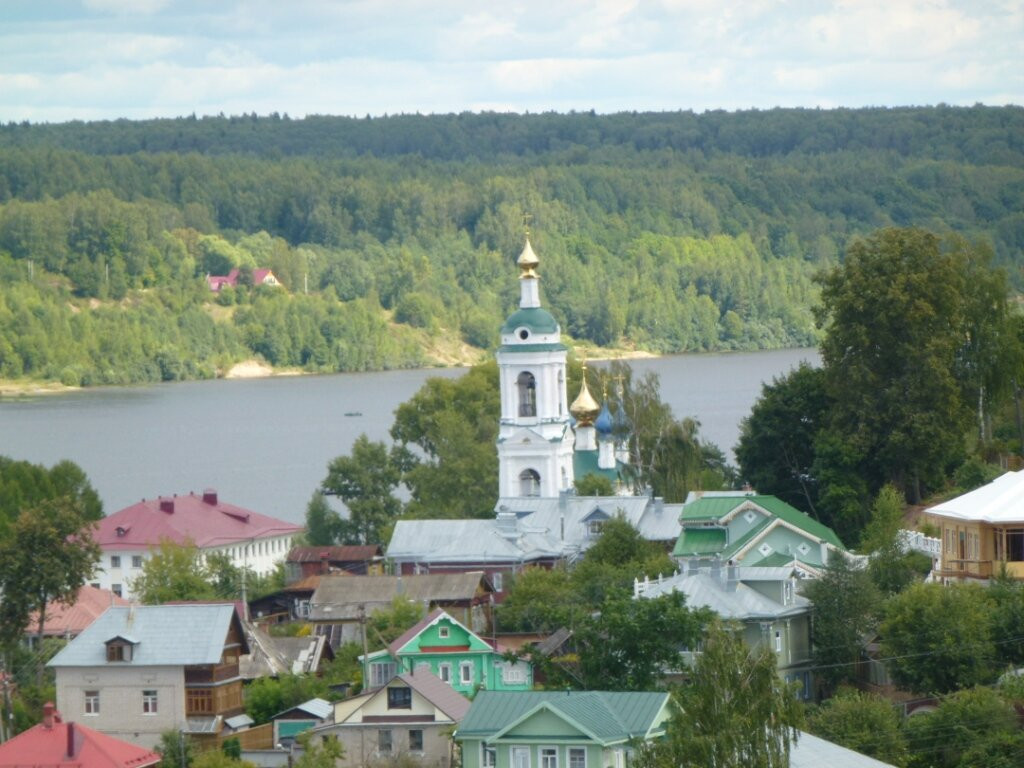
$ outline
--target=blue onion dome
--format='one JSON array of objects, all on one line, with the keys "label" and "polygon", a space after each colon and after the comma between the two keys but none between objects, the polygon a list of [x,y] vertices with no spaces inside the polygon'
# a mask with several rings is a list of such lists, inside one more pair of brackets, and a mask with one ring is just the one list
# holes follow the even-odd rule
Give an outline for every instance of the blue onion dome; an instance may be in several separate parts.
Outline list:
[{"label": "blue onion dome", "polygon": [[612,417],[608,407],[607,402],[602,404],[600,412],[594,423],[595,428],[598,433],[603,436],[607,436],[612,433],[614,426]]}]

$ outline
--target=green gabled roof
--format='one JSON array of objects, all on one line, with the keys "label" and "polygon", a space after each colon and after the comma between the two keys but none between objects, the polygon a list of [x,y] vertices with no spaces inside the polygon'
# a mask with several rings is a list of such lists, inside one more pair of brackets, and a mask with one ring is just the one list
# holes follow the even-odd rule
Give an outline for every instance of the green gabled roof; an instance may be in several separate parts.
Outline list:
[{"label": "green gabled roof", "polygon": [[559,328],[557,322],[550,312],[540,307],[529,307],[519,309],[507,318],[501,329],[501,334],[509,334],[521,327],[525,327],[534,333],[548,334],[558,332]]},{"label": "green gabled roof", "polygon": [[476,738],[489,739],[508,730],[535,712],[546,709],[563,718],[569,731],[583,730],[602,744],[618,743],[636,737],[644,737],[651,728],[668,701],[668,693],[636,692],[566,691],[492,691],[482,690],[476,695],[469,710],[456,731],[455,739]]},{"label": "green gabled roof", "polygon": [[691,528],[683,530],[677,541],[676,545],[672,554],[676,556],[683,556],[713,554],[719,552],[725,547],[726,539],[726,531],[721,528]]},{"label": "green gabled roof", "polygon": [[598,464],[598,450],[584,451],[576,450],[573,454],[574,477],[579,479],[591,474],[602,476],[610,480],[613,485],[620,479],[620,471],[621,463],[616,460],[616,468],[602,469]]},{"label": "green gabled roof", "polygon": [[680,522],[706,520],[719,520],[744,503],[751,502],[764,509],[781,520],[802,530],[812,536],[824,540],[840,549],[846,549],[833,530],[774,496],[766,495],[738,495],[736,496],[712,497],[701,498],[684,506],[680,516]]},{"label": "green gabled roof", "polygon": [[779,552],[773,552],[773,553],[756,562],[744,562],[745,565],[760,567],[781,567],[789,565],[795,561],[802,563],[806,562],[791,554]]}]

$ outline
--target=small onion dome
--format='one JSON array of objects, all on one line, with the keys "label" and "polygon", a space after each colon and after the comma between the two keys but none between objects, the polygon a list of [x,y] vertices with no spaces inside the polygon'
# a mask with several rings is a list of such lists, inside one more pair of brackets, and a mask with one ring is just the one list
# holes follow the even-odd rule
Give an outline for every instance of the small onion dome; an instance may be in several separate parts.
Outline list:
[{"label": "small onion dome", "polygon": [[539,260],[533,250],[528,237],[527,238],[523,250],[517,260],[517,264],[521,270],[520,279],[528,279],[526,278],[536,279],[539,277],[535,269],[539,264]]},{"label": "small onion dome", "polygon": [[570,413],[576,418],[579,425],[585,427],[592,426],[595,418],[600,411],[600,407],[589,392],[586,381],[586,371],[584,367],[581,389],[579,394],[570,407]]},{"label": "small onion dome", "polygon": [[613,430],[613,419],[606,402],[601,405],[600,413],[594,423],[595,428],[598,433],[603,436],[607,436],[611,434]]},{"label": "small onion dome", "polygon": [[630,423],[628,418],[625,413],[625,409],[620,399],[620,401],[613,418],[613,426],[615,430],[621,433],[624,433],[628,431],[630,427]]}]

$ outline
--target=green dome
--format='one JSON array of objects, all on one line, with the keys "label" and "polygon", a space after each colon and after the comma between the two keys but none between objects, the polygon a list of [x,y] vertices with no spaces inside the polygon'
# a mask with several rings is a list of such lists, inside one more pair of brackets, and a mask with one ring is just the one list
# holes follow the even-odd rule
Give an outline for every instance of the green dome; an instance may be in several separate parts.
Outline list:
[{"label": "green dome", "polygon": [[547,310],[537,307],[532,308],[521,308],[507,318],[501,329],[501,334],[509,334],[522,327],[528,329],[531,333],[542,334],[558,333],[558,325],[555,319]]}]

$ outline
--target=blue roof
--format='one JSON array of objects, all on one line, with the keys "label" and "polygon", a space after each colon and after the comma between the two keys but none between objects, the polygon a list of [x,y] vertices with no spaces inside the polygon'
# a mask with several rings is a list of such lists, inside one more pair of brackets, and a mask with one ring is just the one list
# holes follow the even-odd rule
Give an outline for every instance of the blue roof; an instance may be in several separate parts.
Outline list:
[{"label": "blue roof", "polygon": [[[196,665],[216,664],[220,662],[231,623],[236,616],[234,604],[189,604],[152,606],[112,606],[56,655],[47,665],[53,667],[106,666],[111,665],[130,667]],[[118,637],[131,637],[134,642],[131,661],[108,662],[106,656],[106,641]]]},{"label": "blue roof", "polygon": [[602,435],[609,435],[613,430],[613,420],[606,402],[602,404],[600,412],[594,423],[594,426],[597,432]]}]

